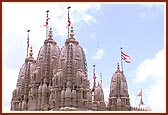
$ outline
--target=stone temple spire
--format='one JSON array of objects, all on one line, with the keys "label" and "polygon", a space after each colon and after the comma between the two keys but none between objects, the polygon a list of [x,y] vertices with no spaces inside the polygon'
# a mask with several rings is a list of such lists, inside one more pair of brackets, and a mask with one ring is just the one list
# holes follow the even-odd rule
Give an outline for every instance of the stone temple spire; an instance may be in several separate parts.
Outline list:
[{"label": "stone temple spire", "polygon": [[142,94],[142,88],[141,90],[140,94],[141,92],[140,98],[141,96],[140,100],[140,104],[145,104],[143,103]]},{"label": "stone temple spire", "polygon": [[52,32],[52,28],[50,28],[48,36],[50,40],[51,38],[52,40],[53,35]]},{"label": "stone temple spire", "polygon": [[75,34],[74,35],[73,24],[71,27],[70,34],[70,38],[73,38]]},{"label": "stone temple spire", "polygon": [[126,78],[123,73],[124,72],[120,71],[120,67],[118,62],[117,64],[117,68],[116,72],[112,75],[110,87],[110,91],[108,105],[108,110],[113,111],[113,110],[118,111],[129,111],[131,106],[130,105],[130,100],[128,92],[128,88]]},{"label": "stone temple spire", "polygon": [[117,72],[121,71],[120,70],[120,67],[118,62],[117,64]]},{"label": "stone temple spire", "polygon": [[102,87],[102,73],[100,73],[100,87]]},{"label": "stone temple spire", "polygon": [[70,31],[70,38],[66,39],[65,44],[73,43],[77,45],[80,43],[74,38],[75,33],[74,35],[74,31],[73,26],[72,24]]},{"label": "stone temple spire", "polygon": [[32,46],[30,47],[29,58],[26,58],[25,61],[28,62],[29,61],[34,62],[35,61],[33,57],[33,51]]},{"label": "stone temple spire", "polygon": [[30,50],[29,56],[32,57],[33,53],[33,50],[31,45]]},{"label": "stone temple spire", "polygon": [[138,94],[137,96],[140,96],[140,102],[137,106],[133,107],[132,108],[133,111],[151,111],[151,108],[148,106],[144,104],[142,97],[142,88],[141,90]]}]

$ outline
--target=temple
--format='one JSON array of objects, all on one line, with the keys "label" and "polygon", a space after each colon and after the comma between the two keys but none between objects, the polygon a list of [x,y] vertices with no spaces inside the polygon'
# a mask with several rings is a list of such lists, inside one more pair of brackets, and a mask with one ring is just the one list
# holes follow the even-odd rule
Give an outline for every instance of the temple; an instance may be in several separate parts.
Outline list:
[{"label": "temple", "polygon": [[53,38],[52,27],[49,31],[48,38],[44,40],[44,43],[40,49],[38,55],[36,59],[33,58],[33,50],[31,46],[30,49],[29,57],[26,57],[25,61],[21,68],[19,73],[18,78],[15,89],[14,89],[11,101],[11,111],[148,111],[152,110],[149,107],[145,106],[141,98],[140,104],[136,107],[131,107],[126,78],[123,73],[120,69],[119,62],[117,65],[116,70],[112,76],[110,85],[109,90],[109,97],[107,105],[104,99],[104,94],[102,80],[101,80],[96,83],[96,78],[95,76],[93,88],[91,88],[89,78],[88,80],[87,63],[85,53],[83,49],[75,38],[73,26],[71,26],[69,35],[71,36],[65,41],[64,46],[60,49],[57,43]]}]

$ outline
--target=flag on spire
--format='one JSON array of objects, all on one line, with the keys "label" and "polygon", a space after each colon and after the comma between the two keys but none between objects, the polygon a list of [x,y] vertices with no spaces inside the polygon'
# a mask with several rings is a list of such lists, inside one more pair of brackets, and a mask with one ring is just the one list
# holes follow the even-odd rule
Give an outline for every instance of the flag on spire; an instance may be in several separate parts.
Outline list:
[{"label": "flag on spire", "polygon": [[94,71],[93,75],[93,79],[96,79],[96,76]]},{"label": "flag on spire", "polygon": [[50,19],[48,16],[48,14],[49,10],[45,11],[47,12],[46,20],[46,24],[41,26],[41,27],[46,26],[47,28],[48,24],[48,20]]},{"label": "flag on spire", "polygon": [[130,58],[131,60],[130,56],[121,51],[122,60],[125,60],[126,63],[130,63]]},{"label": "flag on spire", "polygon": [[95,69],[95,65],[93,65],[94,69],[93,67],[93,79],[96,79]]},{"label": "flag on spire", "polygon": [[27,35],[27,56],[28,58],[28,54],[29,44],[29,34],[30,30],[27,30],[28,34]]},{"label": "flag on spire", "polygon": [[27,38],[27,46],[29,49],[29,34],[30,30],[27,30],[28,33]]},{"label": "flag on spire", "polygon": [[72,7],[68,6],[70,7],[67,7],[68,11],[68,23],[67,27],[70,27],[71,23],[69,15],[69,9]]},{"label": "flag on spire", "polygon": [[94,79],[92,91],[93,93],[93,99],[95,102],[95,94],[96,82],[96,78],[95,69],[95,65],[93,65],[93,79]]},{"label": "flag on spire", "polygon": [[137,96],[142,96],[142,89],[138,94]]}]

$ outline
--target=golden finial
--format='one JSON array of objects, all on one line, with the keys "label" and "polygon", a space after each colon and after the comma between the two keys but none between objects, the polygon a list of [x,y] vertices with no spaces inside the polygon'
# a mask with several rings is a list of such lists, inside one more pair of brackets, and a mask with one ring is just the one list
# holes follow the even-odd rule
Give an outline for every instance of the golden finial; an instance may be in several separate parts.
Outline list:
[{"label": "golden finial", "polygon": [[49,36],[49,39],[52,39],[53,35],[52,32],[52,28],[50,28],[48,36]]},{"label": "golden finial", "polygon": [[33,54],[33,50],[31,45],[30,49],[30,53],[29,54],[31,58]]},{"label": "golden finial", "polygon": [[72,39],[74,37],[74,33],[73,26],[72,24],[71,28],[70,32],[71,30],[70,35]]},{"label": "golden finial", "polygon": [[118,62],[117,65],[117,71],[120,71],[120,67]]}]

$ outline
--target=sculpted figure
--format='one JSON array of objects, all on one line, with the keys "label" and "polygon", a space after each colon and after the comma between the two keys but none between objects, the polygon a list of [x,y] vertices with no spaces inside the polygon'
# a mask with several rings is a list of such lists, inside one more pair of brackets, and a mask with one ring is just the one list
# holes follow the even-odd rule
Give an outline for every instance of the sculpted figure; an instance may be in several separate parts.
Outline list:
[{"label": "sculpted figure", "polygon": [[61,68],[58,73],[58,85],[61,86],[63,81],[63,77],[62,74],[63,74]]},{"label": "sculpted figure", "polygon": [[54,101],[55,97],[55,94],[53,89],[50,89],[50,93],[51,91],[49,101]]},{"label": "sculpted figure", "polygon": [[81,70],[79,68],[76,75],[76,83],[78,86],[82,83]]},{"label": "sculpted figure", "polygon": [[54,78],[53,76],[52,80],[53,86],[52,84],[53,88],[54,88],[56,84],[56,79],[54,74]]}]

